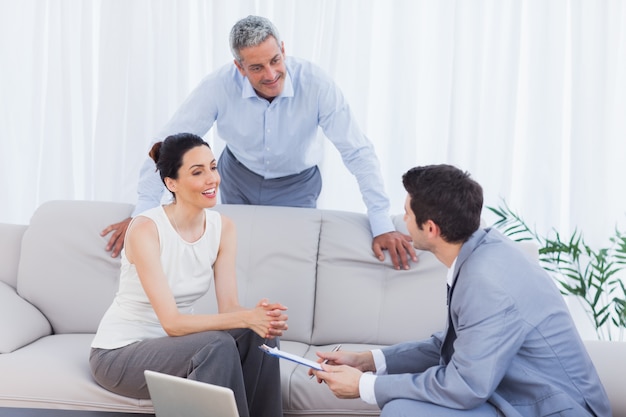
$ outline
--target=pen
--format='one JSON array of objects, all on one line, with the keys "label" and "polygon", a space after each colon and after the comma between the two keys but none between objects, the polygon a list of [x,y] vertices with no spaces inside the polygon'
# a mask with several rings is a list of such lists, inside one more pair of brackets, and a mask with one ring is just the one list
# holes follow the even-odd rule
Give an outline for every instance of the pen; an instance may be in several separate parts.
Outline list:
[{"label": "pen", "polygon": [[[342,346],[341,344],[337,344],[331,351],[332,352],[336,352],[340,350]],[[325,364],[329,361],[326,359],[321,362],[323,364]],[[310,375],[310,379],[311,379],[315,376],[313,375],[314,374]]]}]

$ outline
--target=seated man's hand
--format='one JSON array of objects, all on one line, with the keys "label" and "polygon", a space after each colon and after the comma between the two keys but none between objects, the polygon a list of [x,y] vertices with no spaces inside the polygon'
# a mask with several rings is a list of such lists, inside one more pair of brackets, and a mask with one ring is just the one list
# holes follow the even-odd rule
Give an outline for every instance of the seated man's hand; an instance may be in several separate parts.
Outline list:
[{"label": "seated man's hand", "polygon": [[124,238],[130,222],[133,219],[130,217],[125,219],[118,223],[113,224],[108,226],[101,232],[101,236],[105,236],[110,233],[113,232],[106,247],[106,251],[111,251],[111,257],[117,257],[121,251],[123,247],[124,243]]},{"label": "seated man's hand", "polygon": [[335,366],[322,363],[323,371],[314,371],[319,381],[325,382],[336,397],[342,399],[346,399],[359,398],[359,383],[362,372],[356,368],[346,365]]},{"label": "seated man's hand", "polygon": [[385,257],[383,250],[388,250],[394,267],[396,270],[402,268],[408,271],[409,267],[408,257],[409,259],[409,255],[413,262],[417,262],[417,256],[413,247],[411,237],[396,231],[392,231],[376,236],[373,240],[372,248],[375,255],[380,261],[384,261]]}]

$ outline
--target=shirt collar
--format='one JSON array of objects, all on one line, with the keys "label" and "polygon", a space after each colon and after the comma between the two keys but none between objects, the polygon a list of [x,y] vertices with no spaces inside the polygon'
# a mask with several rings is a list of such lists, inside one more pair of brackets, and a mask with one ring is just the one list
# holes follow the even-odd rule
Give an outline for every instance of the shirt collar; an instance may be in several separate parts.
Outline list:
[{"label": "shirt collar", "polygon": [[447,275],[447,283],[451,288],[454,282],[454,272],[456,264],[458,257],[456,257],[448,270]]}]

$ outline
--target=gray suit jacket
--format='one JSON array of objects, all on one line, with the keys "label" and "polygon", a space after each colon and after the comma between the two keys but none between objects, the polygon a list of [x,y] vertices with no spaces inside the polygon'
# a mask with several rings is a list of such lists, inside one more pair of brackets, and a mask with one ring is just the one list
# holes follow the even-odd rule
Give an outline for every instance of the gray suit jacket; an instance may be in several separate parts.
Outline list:
[{"label": "gray suit jacket", "polygon": [[495,230],[477,230],[462,247],[456,262],[454,283],[451,292],[448,329],[420,342],[408,342],[384,348],[388,374],[376,378],[375,391],[378,404],[382,409],[389,401],[400,398],[417,400],[457,409],[471,409],[487,401],[496,407],[506,416],[544,416],[559,412],[573,416],[611,416],[610,405],[605,391],[575,327],[562,297],[551,278],[536,262],[527,258],[514,243]]}]

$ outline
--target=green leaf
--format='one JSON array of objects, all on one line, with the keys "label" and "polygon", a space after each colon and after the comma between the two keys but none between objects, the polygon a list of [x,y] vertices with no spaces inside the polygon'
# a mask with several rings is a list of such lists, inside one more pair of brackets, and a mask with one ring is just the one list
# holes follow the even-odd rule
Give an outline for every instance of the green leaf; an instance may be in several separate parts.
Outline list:
[{"label": "green leaf", "polygon": [[610,246],[597,249],[585,243],[582,231],[576,229],[569,236],[563,236],[554,228],[547,236],[540,236],[516,213],[503,200],[498,208],[485,207],[498,218],[493,226],[514,241],[535,241],[538,245],[539,263],[553,278],[562,294],[577,297],[582,301],[599,337],[611,339],[611,329],[603,326],[613,325],[626,330],[626,275],[626,235],[616,228],[613,235],[609,237]]}]

